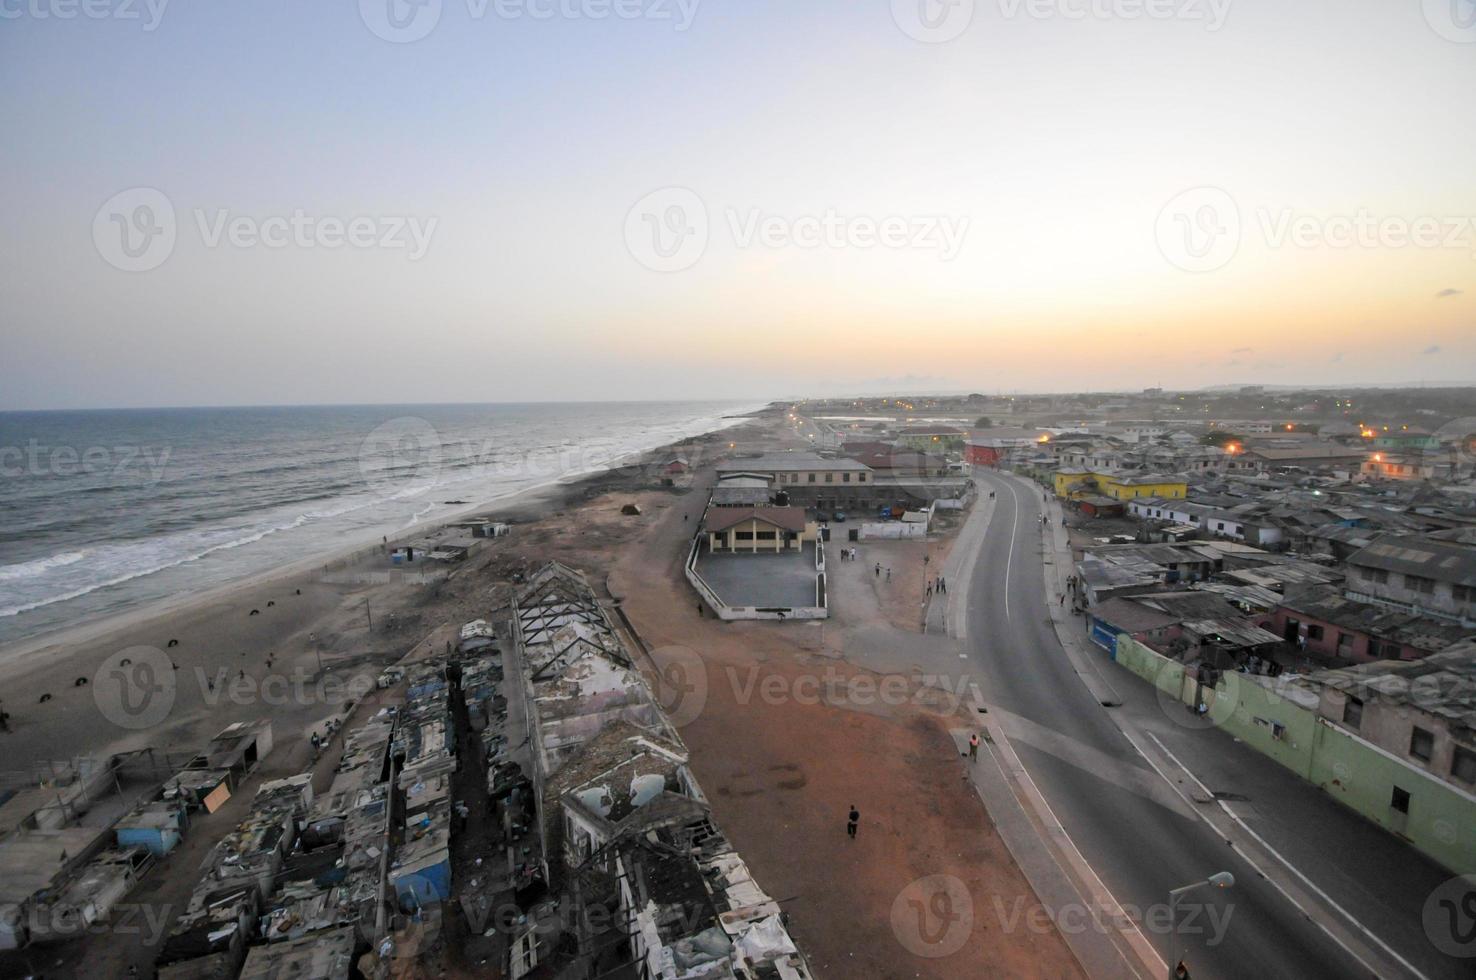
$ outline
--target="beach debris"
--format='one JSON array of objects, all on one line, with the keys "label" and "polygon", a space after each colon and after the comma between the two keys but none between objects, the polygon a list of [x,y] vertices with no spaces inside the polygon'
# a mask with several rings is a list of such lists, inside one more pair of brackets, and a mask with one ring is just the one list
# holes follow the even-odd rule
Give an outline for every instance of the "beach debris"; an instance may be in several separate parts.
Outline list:
[{"label": "beach debris", "polygon": [[273,607],[275,604],[274,600],[269,600],[267,604],[266,604],[268,608]]},{"label": "beach debris", "polygon": [[52,699],[52,695],[49,693],[43,693],[38,700],[38,703],[46,703]]},{"label": "beach debris", "polygon": [[74,687],[79,687],[86,686],[89,682],[85,676],[78,676],[74,682]]},{"label": "beach debris", "polygon": [[642,512],[639,506],[633,503],[629,503],[622,507],[621,512],[623,515],[632,516],[639,516]]},{"label": "beach debris", "polygon": [[119,666],[124,667],[131,665],[132,661],[131,658],[127,658],[125,657],[120,660]]},{"label": "beach debris", "polygon": [[179,645],[179,641],[177,639],[171,638],[166,645],[169,648],[177,647]]},{"label": "beach debris", "polygon": [[249,614],[249,616],[256,616],[260,614],[260,609],[252,609]]},{"label": "beach debris", "polygon": [[301,594],[301,589],[299,588],[295,590],[295,594],[300,596]]}]

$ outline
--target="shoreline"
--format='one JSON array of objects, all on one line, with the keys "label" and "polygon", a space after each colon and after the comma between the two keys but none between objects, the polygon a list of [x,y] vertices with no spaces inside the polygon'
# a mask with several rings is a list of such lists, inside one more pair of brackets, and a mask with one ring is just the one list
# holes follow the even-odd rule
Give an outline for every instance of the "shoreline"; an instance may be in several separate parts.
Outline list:
[{"label": "shoreline", "polygon": [[384,534],[382,530],[366,530],[363,538],[329,551],[316,552],[281,566],[255,572],[189,593],[145,601],[130,609],[107,613],[0,644],[0,680],[30,674],[41,655],[96,642],[109,635],[139,630],[165,619],[186,616],[250,590],[276,586],[347,563],[381,549],[385,542],[372,540],[375,536],[387,540],[389,546],[443,532],[451,525],[474,516],[505,517],[521,508],[559,508],[572,502],[567,498],[582,485],[593,484],[625,467],[652,463],[649,457],[695,441],[708,440],[716,434],[757,419],[774,408],[771,404],[746,413],[721,415],[709,421],[716,426],[671,442],[626,452],[607,461],[472,503],[452,505],[449,511],[405,525],[396,533]]}]

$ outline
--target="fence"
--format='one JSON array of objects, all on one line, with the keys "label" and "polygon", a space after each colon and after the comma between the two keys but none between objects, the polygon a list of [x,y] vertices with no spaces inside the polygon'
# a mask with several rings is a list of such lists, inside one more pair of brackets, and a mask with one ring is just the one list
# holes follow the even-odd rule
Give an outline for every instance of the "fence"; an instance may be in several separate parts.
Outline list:
[{"label": "fence", "polygon": [[793,619],[802,620],[823,619],[829,617],[823,542],[816,538],[816,555],[815,606],[775,607],[733,606],[725,602],[697,571],[704,535],[699,527],[693,538],[685,566],[685,573],[689,582],[712,611],[722,620],[784,620]]},{"label": "fence", "polygon": [[[1186,711],[1202,711],[1214,724],[1324,790],[1329,796],[1399,836],[1452,871],[1463,874],[1476,872],[1476,797],[1317,715],[1315,693],[1295,684],[1237,672],[1221,673],[1215,686],[1201,684],[1195,670],[1161,655],[1125,634],[1117,639],[1116,662],[1154,685],[1167,698],[1184,705]],[[1403,806],[1395,807],[1395,797],[1401,795]]]}]

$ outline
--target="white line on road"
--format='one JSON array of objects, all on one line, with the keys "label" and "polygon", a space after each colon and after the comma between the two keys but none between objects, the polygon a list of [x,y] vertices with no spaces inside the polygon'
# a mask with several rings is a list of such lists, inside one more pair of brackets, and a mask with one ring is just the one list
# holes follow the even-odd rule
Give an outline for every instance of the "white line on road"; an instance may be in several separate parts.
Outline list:
[{"label": "white line on road", "polygon": [[1010,572],[1017,533],[1020,510],[1020,502],[1012,483],[1006,482],[1006,486],[1010,491],[1015,504],[1013,520],[1005,574],[1004,595],[1004,603],[1007,620],[1011,618],[1009,601],[1010,587]]},{"label": "white line on road", "polygon": [[[1325,903],[1342,916],[1361,933],[1420,980],[1429,980],[1416,967],[1366,927],[1314,883],[1250,827],[1207,787],[1163,742],[1153,731],[1146,731],[1145,736],[1154,742],[1163,753],[1195,782],[1207,797],[1214,799],[1230,819]],[[1316,919],[1275,880],[1261,872],[1262,876],[1269,882],[1294,906],[1313,922],[1335,943],[1356,959],[1374,975],[1378,975],[1378,970],[1342,941],[1323,923]],[[1235,848],[1254,868],[1255,864],[1241,848]],[[1157,770],[1151,759],[1135,745],[1141,755]],[[1172,785],[1167,776],[1160,771],[1160,775]]]}]

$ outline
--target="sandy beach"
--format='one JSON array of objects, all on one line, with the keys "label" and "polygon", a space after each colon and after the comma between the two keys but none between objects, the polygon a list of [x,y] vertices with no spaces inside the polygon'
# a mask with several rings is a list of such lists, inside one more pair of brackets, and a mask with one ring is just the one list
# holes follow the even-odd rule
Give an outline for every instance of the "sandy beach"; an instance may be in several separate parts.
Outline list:
[{"label": "sandy beach", "polygon": [[[510,523],[514,530],[504,538],[479,540],[467,561],[451,565],[430,562],[391,567],[384,545],[357,543],[332,554],[309,556],[269,573],[9,645],[0,651],[0,704],[9,714],[9,733],[0,736],[12,769],[33,768],[42,762],[149,747],[186,755],[231,722],[270,716],[281,737],[321,726],[371,685],[383,666],[396,661],[435,628],[483,617],[501,603],[497,594],[521,568],[558,556],[597,568],[644,520],[619,513],[624,503],[644,500],[648,513],[660,498],[675,498],[683,488],[662,486],[661,463],[679,453],[696,459],[766,431],[766,422],[753,421],[626,457],[592,473],[573,475],[489,502],[469,504],[389,538],[388,545],[467,537],[454,523],[476,515]],[[115,707],[119,688],[111,673],[157,663],[174,677],[162,681],[172,703],[164,720],[141,727]]]}]

